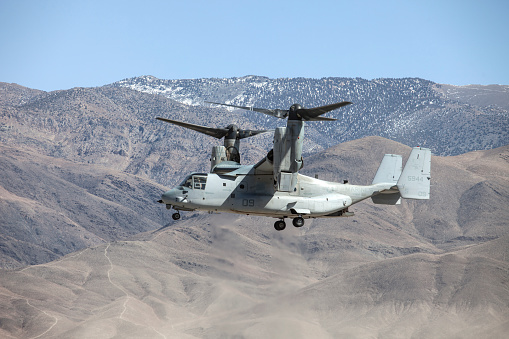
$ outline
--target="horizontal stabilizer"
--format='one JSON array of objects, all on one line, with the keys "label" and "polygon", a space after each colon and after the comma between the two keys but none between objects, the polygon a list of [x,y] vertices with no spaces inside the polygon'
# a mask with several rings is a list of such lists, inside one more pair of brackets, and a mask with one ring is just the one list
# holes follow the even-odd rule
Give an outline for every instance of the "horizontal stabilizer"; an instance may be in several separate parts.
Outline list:
[{"label": "horizontal stabilizer", "polygon": [[376,204],[393,205],[397,205],[401,204],[401,196],[399,192],[395,192],[395,193],[386,194],[382,194],[376,195],[371,197],[372,201]]},{"label": "horizontal stabilizer", "polygon": [[402,198],[424,200],[430,198],[430,181],[431,153],[430,149],[418,147],[413,148],[401,175],[397,183],[397,187],[400,193]]}]

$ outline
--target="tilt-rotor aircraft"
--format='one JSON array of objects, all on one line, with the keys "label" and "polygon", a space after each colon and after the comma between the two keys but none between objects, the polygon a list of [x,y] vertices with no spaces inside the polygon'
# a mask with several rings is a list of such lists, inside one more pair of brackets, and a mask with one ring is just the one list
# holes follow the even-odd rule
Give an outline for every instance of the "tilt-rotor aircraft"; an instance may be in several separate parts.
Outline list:
[{"label": "tilt-rotor aircraft", "polygon": [[[302,151],[305,121],[333,121],[337,119],[321,117],[324,113],[352,104],[347,101],[314,108],[305,108],[297,104],[292,105],[289,110],[267,109],[212,103],[221,105],[250,110],[287,120],[287,127],[277,127],[274,132],[274,145],[265,158],[254,165],[242,165],[235,159],[220,155],[226,155],[226,146],[214,146],[212,150],[210,173],[191,173],[176,187],[163,194],[159,202],[177,211],[171,216],[176,220],[181,218],[179,211],[190,211],[199,210],[213,212],[226,212],[250,215],[257,215],[278,218],[273,227],[280,232],[286,227],[285,219],[291,219],[294,227],[303,227],[305,219],[327,217],[345,217],[354,215],[347,209],[352,205],[368,198],[372,199],[373,203],[391,205],[400,204],[401,198],[427,200],[430,196],[430,175],[431,153],[428,148],[414,147],[403,169],[401,155],[386,154],[382,160],[371,185],[364,186],[324,181],[298,173],[303,165]],[[176,123],[167,119],[157,118],[161,120]],[[252,130],[245,134],[254,134]],[[234,140],[234,134],[229,137]]]}]

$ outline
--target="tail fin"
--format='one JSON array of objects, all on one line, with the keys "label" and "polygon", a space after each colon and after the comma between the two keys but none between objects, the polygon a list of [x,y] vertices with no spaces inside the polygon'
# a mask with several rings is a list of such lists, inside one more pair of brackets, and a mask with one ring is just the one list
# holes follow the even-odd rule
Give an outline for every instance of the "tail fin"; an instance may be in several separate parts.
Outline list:
[{"label": "tail fin", "polygon": [[399,179],[397,182],[397,186],[402,198],[425,200],[430,198],[430,180],[431,150],[426,148],[416,147],[412,149],[412,150],[407,162]]},{"label": "tail fin", "polygon": [[[402,172],[402,159],[401,155],[389,154],[385,154],[385,155],[379,167],[373,180],[372,184],[387,183],[396,185],[399,179]],[[375,195],[371,197],[373,203],[378,204],[382,204],[391,205],[400,204],[400,199],[401,197],[398,191],[394,190],[390,190],[388,191],[382,192],[382,194]]]},{"label": "tail fin", "polygon": [[401,155],[389,154],[385,154],[385,155],[381,163],[373,180],[372,184],[383,183],[392,183],[396,184],[398,181],[402,172],[402,159]]}]

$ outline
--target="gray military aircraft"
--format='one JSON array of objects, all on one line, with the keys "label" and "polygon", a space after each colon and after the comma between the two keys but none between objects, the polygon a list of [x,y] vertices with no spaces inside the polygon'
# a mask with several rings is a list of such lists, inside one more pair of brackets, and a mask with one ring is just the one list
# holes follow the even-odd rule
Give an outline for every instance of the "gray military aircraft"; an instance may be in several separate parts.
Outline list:
[{"label": "gray military aircraft", "polygon": [[[371,185],[364,186],[324,181],[297,173],[303,167],[302,150],[305,121],[333,121],[334,119],[320,116],[330,111],[352,103],[342,102],[335,104],[312,108],[304,108],[297,104],[292,105],[289,110],[269,109],[219,104],[238,108],[251,110],[287,120],[287,126],[276,128],[274,135],[274,146],[264,159],[253,165],[242,165],[232,160],[211,158],[212,164],[210,173],[191,173],[176,187],[164,193],[160,202],[177,211],[172,216],[174,220],[180,219],[180,211],[189,211],[200,210],[212,212],[225,212],[272,217],[279,219],[274,225],[275,230],[282,231],[286,226],[285,219],[290,218],[295,227],[302,227],[306,218],[337,217],[346,217],[354,215],[347,209],[352,205],[370,197],[374,203],[392,205],[399,204],[402,198],[423,200],[430,198],[430,171],[431,153],[429,149],[418,147],[413,148],[404,169],[401,155],[385,154]],[[222,154],[224,146],[214,146],[211,154]]]}]

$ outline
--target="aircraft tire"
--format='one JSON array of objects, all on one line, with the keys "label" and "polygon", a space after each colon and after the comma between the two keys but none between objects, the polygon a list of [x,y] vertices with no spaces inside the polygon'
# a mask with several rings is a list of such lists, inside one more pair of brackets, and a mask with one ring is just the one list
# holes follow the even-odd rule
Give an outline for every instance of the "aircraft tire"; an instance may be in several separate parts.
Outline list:
[{"label": "aircraft tire", "polygon": [[298,218],[294,218],[292,222],[295,227],[300,227],[304,226],[304,218],[300,217],[296,217]]},{"label": "aircraft tire", "polygon": [[179,220],[181,216],[180,215],[179,213],[176,213],[172,214],[173,221],[174,220]]},{"label": "aircraft tire", "polygon": [[281,231],[285,229],[286,225],[286,224],[283,220],[279,220],[274,223],[274,227],[277,231]]}]

